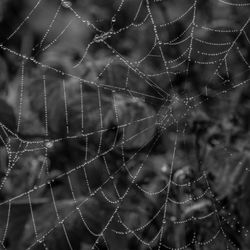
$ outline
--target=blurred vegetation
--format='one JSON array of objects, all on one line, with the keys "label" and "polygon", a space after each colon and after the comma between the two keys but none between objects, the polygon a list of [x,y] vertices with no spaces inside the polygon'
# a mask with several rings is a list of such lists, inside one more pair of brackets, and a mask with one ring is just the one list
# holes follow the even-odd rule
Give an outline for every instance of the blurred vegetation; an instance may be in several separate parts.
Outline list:
[{"label": "blurred vegetation", "polygon": [[[180,43],[178,38],[192,20],[193,9],[184,17],[167,26],[162,25],[181,16],[191,5],[190,1],[148,1],[156,23],[160,40],[178,42],[174,45],[151,48],[157,42],[154,31],[144,0],[139,13],[140,0],[127,0],[112,22],[120,1],[110,0],[71,0],[73,8],[83,20],[89,20],[97,29],[80,21],[70,9],[61,6],[52,26],[51,23],[61,1],[43,0],[28,20],[11,38],[6,40],[24,19],[35,5],[33,0],[1,0],[0,5],[0,140],[0,176],[2,185],[0,192],[0,249],[39,249],[62,250],[70,249],[68,240],[74,250],[90,250],[94,243],[97,249],[126,250],[159,249],[160,231],[164,225],[161,248],[199,250],[250,249],[250,214],[249,165],[250,89],[248,85],[250,54],[249,44],[250,26],[246,24],[243,35],[241,30],[249,16],[249,7],[242,8],[210,0],[198,1],[196,13],[196,25],[189,59],[177,67],[170,67],[168,75],[162,57],[177,64],[183,60],[174,60],[191,48],[188,42]],[[96,42],[91,45],[85,58],[81,60],[85,50],[91,42],[109,32],[113,34],[102,42]],[[17,132],[20,110],[21,82],[23,82],[22,113],[20,128]],[[45,121],[44,92],[44,81],[46,77],[47,122]],[[30,58],[25,60],[6,50],[4,46]],[[212,55],[216,63],[209,63],[206,55]],[[227,51],[232,46],[225,63],[223,51]],[[67,96],[67,121],[65,115],[65,92]],[[124,30],[132,21],[139,25]],[[225,43],[227,46],[215,46],[210,43]],[[227,30],[236,32],[217,32],[213,30]],[[96,237],[104,229],[102,237]],[[82,127],[87,135],[82,136]],[[57,36],[65,29],[62,37]],[[6,222],[9,228],[5,233]],[[187,38],[190,31],[182,37]],[[118,200],[124,194],[126,198]]]}]

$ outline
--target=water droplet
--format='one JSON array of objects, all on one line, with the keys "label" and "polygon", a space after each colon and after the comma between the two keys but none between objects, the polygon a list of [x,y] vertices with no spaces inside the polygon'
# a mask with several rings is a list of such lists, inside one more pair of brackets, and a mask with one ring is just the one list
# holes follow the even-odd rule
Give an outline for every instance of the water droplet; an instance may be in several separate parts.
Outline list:
[{"label": "water droplet", "polygon": [[158,41],[158,44],[161,45],[162,45],[162,41]]},{"label": "water droplet", "polygon": [[161,169],[162,172],[165,173],[167,172],[168,168],[166,164],[164,164]]},{"label": "water droplet", "polygon": [[47,141],[45,144],[46,148],[50,149],[51,148],[53,147],[54,143],[50,141]]},{"label": "water droplet", "polygon": [[62,1],[62,6],[65,8],[70,8],[72,5],[73,4],[69,1]]},{"label": "water droplet", "polygon": [[112,23],[116,22],[116,17],[112,17],[111,21]]}]

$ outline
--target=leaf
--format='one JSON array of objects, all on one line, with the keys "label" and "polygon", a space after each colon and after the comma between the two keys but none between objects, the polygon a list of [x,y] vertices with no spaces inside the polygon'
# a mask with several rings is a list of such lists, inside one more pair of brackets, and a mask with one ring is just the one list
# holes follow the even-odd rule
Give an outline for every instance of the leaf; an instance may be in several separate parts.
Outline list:
[{"label": "leaf", "polygon": [[[102,89],[98,88],[94,89],[83,88],[83,92],[81,97],[80,90],[80,86],[78,83],[66,82],[67,112],[65,109],[65,101],[63,89],[63,83],[53,78],[49,78],[46,83],[47,97],[48,121],[49,131],[53,134],[61,137],[67,135],[66,127],[68,126],[70,135],[79,135],[83,133],[89,133],[93,135],[93,142],[98,143],[102,135],[99,131],[104,130],[103,135],[104,145],[106,140],[106,144],[115,143],[115,132],[112,137],[109,131],[115,131],[118,129],[120,134],[123,138],[125,148],[133,148],[140,147],[146,144],[153,138],[155,130],[155,114],[154,110],[141,100],[137,98],[114,93],[110,95]],[[30,101],[32,110],[39,115],[41,122],[44,122],[44,98],[42,94],[44,90],[43,84],[39,79],[32,83],[33,88],[30,88]],[[66,118],[66,113],[68,116],[68,122]],[[121,143],[122,138],[119,138]]]},{"label": "leaf", "polygon": [[[74,200],[62,200],[55,203],[58,211],[59,220],[64,219],[63,224],[59,224],[54,205],[52,202],[41,207],[34,211],[34,217],[37,227],[38,238],[45,236],[44,241],[47,246],[50,250],[68,250],[69,246],[62,225],[64,225],[69,240],[73,249],[76,250],[80,249],[81,243],[92,244],[96,241],[97,237],[90,233],[90,230],[96,234],[100,233],[108,222],[114,210],[112,206],[104,201],[103,202],[99,199],[87,199],[83,197],[78,199],[76,205]],[[116,234],[110,229],[121,230],[121,227],[115,217],[104,232],[104,236],[111,250],[116,250],[116,247],[119,241],[121,249],[126,249],[126,241]],[[25,226],[24,235],[21,244],[24,250],[34,243],[33,249],[41,249],[44,245],[33,240],[36,238],[34,230],[32,219],[31,216]],[[75,209],[78,205],[79,210]],[[87,224],[89,228],[88,230],[86,226]],[[101,238],[99,242],[102,242]]]},{"label": "leaf", "polygon": [[151,141],[155,133],[156,125],[156,115],[153,109],[139,99],[129,98],[119,95],[114,95],[114,109],[117,109],[117,114],[116,120],[117,118],[116,124],[121,127],[126,127],[119,130],[123,130],[122,135],[122,142],[125,148],[138,148],[144,146]]},{"label": "leaf", "polygon": [[[145,81],[142,76],[139,75],[139,73],[134,72],[133,69],[128,66],[123,62],[120,60],[114,60],[116,59],[111,57],[110,62],[112,58],[112,63],[111,64],[103,73],[103,77],[108,85],[115,86],[122,88],[126,88],[130,90],[132,92],[134,91],[138,93],[146,93],[146,92],[149,87],[149,86]],[[108,62],[104,61],[105,62],[103,66],[104,67],[107,63]]]},{"label": "leaf", "polygon": [[[3,204],[0,207],[0,238],[3,239],[3,236],[5,231],[8,215],[8,211],[10,211],[10,214],[8,224],[8,228],[6,237],[6,241],[10,244],[8,248],[10,250],[15,250],[20,249],[19,246],[20,248],[19,242],[22,236],[24,229],[25,224],[27,221],[30,215],[30,205],[26,200],[21,202],[21,200],[17,202],[12,202],[10,207],[9,208],[9,203]],[[37,199],[32,201],[32,207],[35,209],[40,206],[47,202],[46,201],[45,199]]]},{"label": "leaf", "polygon": [[219,198],[222,199],[226,197],[236,198],[240,194],[237,192],[241,189],[244,194],[245,187],[247,186],[247,181],[250,175],[245,171],[250,163],[250,159],[249,154],[244,152],[240,152],[232,148],[225,148],[217,146],[209,153],[205,159],[204,168],[208,173],[212,174],[213,178],[212,186],[214,191],[217,193]]}]

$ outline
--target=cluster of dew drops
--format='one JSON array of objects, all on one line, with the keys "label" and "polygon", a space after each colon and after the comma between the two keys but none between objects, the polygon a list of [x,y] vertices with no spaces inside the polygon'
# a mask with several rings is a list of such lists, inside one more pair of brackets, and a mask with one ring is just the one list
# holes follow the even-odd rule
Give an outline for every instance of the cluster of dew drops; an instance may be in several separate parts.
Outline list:
[{"label": "cluster of dew drops", "polygon": [[70,1],[66,1],[62,0],[61,3],[64,8],[71,8],[72,4],[72,2]]}]

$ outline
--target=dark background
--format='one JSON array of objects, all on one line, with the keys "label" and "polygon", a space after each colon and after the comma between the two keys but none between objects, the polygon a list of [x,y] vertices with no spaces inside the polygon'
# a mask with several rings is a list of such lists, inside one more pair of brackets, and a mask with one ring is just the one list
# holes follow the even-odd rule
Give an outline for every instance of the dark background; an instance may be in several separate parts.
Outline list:
[{"label": "dark background", "polygon": [[32,0],[1,0],[0,6],[0,249],[40,249],[63,250],[110,249],[114,250],[175,249],[215,250],[228,249],[250,249],[249,231],[250,225],[249,155],[250,99],[249,77],[250,45],[250,3],[244,0],[227,2],[211,0],[186,1],[163,0],[159,1],[145,0],[78,0],[63,2],[55,0],[44,0],[36,2]]}]

